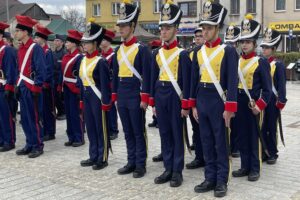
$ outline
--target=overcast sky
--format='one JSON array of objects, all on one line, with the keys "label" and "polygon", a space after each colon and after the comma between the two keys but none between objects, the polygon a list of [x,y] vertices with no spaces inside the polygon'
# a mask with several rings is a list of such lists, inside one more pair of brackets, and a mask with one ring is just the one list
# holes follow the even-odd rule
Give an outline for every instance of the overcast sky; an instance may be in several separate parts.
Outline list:
[{"label": "overcast sky", "polygon": [[47,13],[54,14],[59,14],[62,9],[66,9],[69,6],[73,8],[75,8],[83,14],[85,15],[85,0],[19,0],[20,2],[25,3],[36,3],[40,5]]}]

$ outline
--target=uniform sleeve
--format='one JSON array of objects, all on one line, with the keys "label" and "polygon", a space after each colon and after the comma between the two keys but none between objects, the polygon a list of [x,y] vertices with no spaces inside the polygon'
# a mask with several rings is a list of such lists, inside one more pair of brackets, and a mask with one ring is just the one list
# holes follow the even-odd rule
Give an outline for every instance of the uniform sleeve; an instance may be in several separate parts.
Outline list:
[{"label": "uniform sleeve", "polygon": [[191,69],[191,77],[190,90],[189,103],[189,107],[191,108],[196,107],[196,95],[197,86],[199,82],[200,78],[200,74],[199,70],[200,68],[198,63],[197,54],[198,50],[194,50],[196,51],[193,53]]},{"label": "uniform sleeve", "polygon": [[17,74],[17,61],[16,54],[14,49],[10,47],[6,47],[5,49],[5,53],[3,57],[2,66],[5,67],[4,74],[5,72],[5,77],[7,82],[5,86],[5,90],[8,91],[14,92],[14,84],[16,80]]},{"label": "uniform sleeve", "polygon": [[34,84],[31,88],[31,91],[34,92],[40,93],[42,90],[42,86],[44,81],[45,75],[46,64],[45,61],[46,60],[44,51],[43,50],[39,45],[35,45],[32,54],[32,70],[35,74],[34,79]]},{"label": "uniform sleeve", "polygon": [[158,81],[159,73],[159,66],[158,66],[156,61],[157,51],[155,51],[152,53],[151,68],[151,75],[150,79],[151,77],[150,84],[150,92],[149,105],[151,106],[155,106],[155,101],[154,96],[155,98],[155,86],[157,79]]},{"label": "uniform sleeve", "polygon": [[260,110],[264,110],[271,97],[272,93],[272,80],[270,70],[270,65],[266,59],[261,58],[259,61],[260,69],[260,78],[262,89],[261,95],[259,99],[256,102],[256,104]]},{"label": "uniform sleeve", "polygon": [[239,57],[236,51],[233,47],[228,46],[225,48],[226,58],[226,86],[227,92],[225,106],[225,110],[231,112],[237,112],[237,102],[238,82],[238,63]]},{"label": "uniform sleeve", "polygon": [[79,55],[74,66],[72,70],[72,74],[73,72],[77,80],[76,82],[76,86],[77,88],[81,88],[82,86],[82,82],[80,80],[79,73],[81,62],[83,58],[83,55]]},{"label": "uniform sleeve", "polygon": [[[57,86],[56,90],[59,92],[63,92],[62,91],[63,84],[62,86],[63,79],[63,76],[62,65],[60,62],[60,67],[58,71],[58,75]],[[64,57],[63,55],[62,59],[63,61],[63,57]]]},{"label": "uniform sleeve", "polygon": [[113,72],[112,87],[112,98],[111,96],[112,102],[113,102],[117,101],[117,97],[118,83],[119,79],[118,75],[119,71],[119,65],[117,59],[117,53],[119,48],[117,48],[114,55],[112,59]]},{"label": "uniform sleeve", "polygon": [[186,52],[185,50],[180,53],[179,64],[181,69],[182,77],[182,84],[183,94],[183,98],[181,101],[182,110],[183,109],[189,109],[189,103],[191,79],[191,61],[187,51]]},{"label": "uniform sleeve", "polygon": [[141,101],[148,104],[149,103],[150,89],[151,70],[151,54],[147,47],[145,46],[139,45],[142,46],[140,50],[141,52],[140,57],[140,61],[142,65],[142,79],[143,77],[141,96]]},{"label": "uniform sleeve", "polygon": [[100,84],[102,96],[102,110],[107,111],[111,108],[111,91],[110,84],[109,69],[109,65],[107,61],[103,59],[101,59],[99,63],[100,64],[99,69]]},{"label": "uniform sleeve", "polygon": [[53,55],[51,50],[48,50],[46,53],[46,63],[45,61],[46,66],[45,73],[45,77],[44,86],[47,88],[51,87],[53,82],[54,68],[54,62]]},{"label": "uniform sleeve", "polygon": [[275,74],[277,82],[278,100],[276,104],[277,108],[281,110],[282,109],[283,109],[287,101],[286,96],[286,78],[285,67],[283,63],[281,62],[276,62],[276,72]]}]

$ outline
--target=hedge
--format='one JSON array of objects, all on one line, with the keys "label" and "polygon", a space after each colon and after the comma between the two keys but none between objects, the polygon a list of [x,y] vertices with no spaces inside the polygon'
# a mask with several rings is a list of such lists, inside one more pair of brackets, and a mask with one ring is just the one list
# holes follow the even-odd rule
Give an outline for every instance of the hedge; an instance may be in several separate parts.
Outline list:
[{"label": "hedge", "polygon": [[277,52],[275,56],[278,59],[284,62],[285,66],[287,66],[291,63],[296,63],[299,58],[300,60],[300,52],[295,52],[285,53]]}]

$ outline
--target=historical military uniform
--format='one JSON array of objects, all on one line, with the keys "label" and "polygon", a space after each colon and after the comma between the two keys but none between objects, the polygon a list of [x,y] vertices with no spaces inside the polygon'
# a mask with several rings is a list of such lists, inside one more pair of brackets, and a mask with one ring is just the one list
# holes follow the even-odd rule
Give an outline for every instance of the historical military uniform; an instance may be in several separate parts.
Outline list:
[{"label": "historical military uniform", "polygon": [[[61,79],[61,86],[59,90],[63,89],[64,94],[64,98],[66,117],[67,128],[68,142],[65,143],[65,146],[81,146],[84,142],[84,128],[82,108],[83,104],[80,104],[81,97],[80,93],[81,89],[81,82],[79,81],[78,72],[80,66],[81,60],[83,56],[77,48],[74,52],[69,52],[63,57],[62,62],[62,66],[61,70],[63,75]],[[75,30],[68,30],[68,35],[66,40],[79,45],[83,34]]]},{"label": "historical military uniform", "polygon": [[[122,42],[124,43],[115,49],[115,55],[113,59],[113,77],[112,100],[117,102],[118,110],[125,135],[128,157],[127,156],[128,164],[123,168],[119,169],[118,174],[127,174],[134,171],[133,176],[136,178],[142,177],[146,171],[147,145],[145,126],[145,112],[140,106],[141,102],[148,104],[150,85],[150,69],[151,55],[148,49],[145,45],[138,42],[135,36],[131,40]],[[117,25],[132,24],[133,22],[136,26],[140,11],[139,8],[132,4],[127,2],[120,5],[120,13]]]},{"label": "historical military uniform", "polygon": [[[96,50],[90,54],[87,51],[80,64],[79,75],[83,85],[83,106],[88,138],[89,138],[89,154],[90,158],[81,162],[81,166],[93,166],[94,170],[102,169],[107,166],[109,143],[108,129],[106,120],[106,111],[110,110],[111,91],[110,86],[109,69],[107,60],[98,56],[99,52]],[[105,33],[105,29],[93,22],[89,22],[87,26],[87,31],[82,38],[82,42],[90,43],[97,42],[97,44],[102,42]]]},{"label": "historical military uniform", "polygon": [[[0,41],[0,111],[1,109],[0,116],[0,152],[8,151],[15,148],[16,134],[15,130],[14,109],[14,86],[16,79],[17,71],[17,63],[15,51],[12,47],[8,46],[4,43],[3,38]],[[4,30],[10,26],[6,23],[0,22],[0,35],[4,35]]]},{"label": "historical military uniform", "polygon": [[[45,55],[43,50],[40,46],[33,42],[33,38],[29,37],[28,42],[20,44],[18,54],[19,76],[17,80],[17,96],[21,95],[20,96],[20,105],[22,126],[26,137],[26,144],[24,148],[17,151],[17,155],[27,155],[31,158],[37,157],[43,153],[43,126],[42,128],[43,120],[43,103],[42,88],[44,80],[46,66],[45,61]],[[36,21],[27,16],[22,16],[16,15],[17,22],[16,29],[25,30],[29,31],[29,36],[32,31],[32,27],[37,23]]]},{"label": "historical military uniform", "polygon": [[[113,103],[109,112],[108,113],[108,122],[109,126],[108,127],[109,135],[111,139],[116,139],[118,136],[119,131],[118,128],[118,119],[116,105]],[[107,52],[101,51],[101,56],[106,59],[107,59],[109,65],[110,79],[112,83],[113,75],[113,67],[112,63],[113,57],[115,54],[113,49],[111,47]],[[111,31],[107,30],[105,32],[104,39],[109,42],[112,43],[115,36],[115,33]]]},{"label": "historical military uniform", "polygon": [[[240,152],[241,163],[241,167],[238,171],[233,171],[232,176],[237,177],[248,176],[248,181],[255,181],[259,179],[261,166],[261,143],[263,139],[261,135],[261,126],[263,113],[262,113],[270,99],[272,90],[271,89],[271,80],[269,64],[266,59],[258,57],[254,51],[248,54],[242,54],[239,60],[239,68],[238,103],[239,107],[236,116],[236,122],[238,125],[236,130],[238,135],[238,148]],[[240,40],[241,41],[245,40],[256,41],[259,35],[260,29],[260,24],[251,17],[253,16],[247,15],[245,20],[242,21],[241,28],[242,26]],[[260,114],[255,115],[251,109],[255,109],[260,111]]]},{"label": "historical military uniform", "polygon": [[[233,47],[222,44],[221,39],[217,37],[216,41],[206,42],[196,54],[193,59],[191,85],[192,85],[190,101],[190,107],[197,107],[199,125],[205,163],[205,181],[195,187],[195,191],[200,193],[209,191],[214,189],[214,196],[219,197],[226,195],[230,172],[229,145],[229,130],[225,126],[225,121],[222,114],[226,111],[232,113],[237,112],[237,71],[238,57]],[[200,26],[205,25],[222,26],[224,20],[228,11],[220,4],[207,1],[204,5],[204,11]]]},{"label": "historical military uniform", "polygon": [[[284,64],[273,56],[268,58],[271,68],[272,86],[272,93],[270,101],[267,106],[265,110],[264,121],[263,125],[262,130],[263,135],[266,146],[271,157],[266,158],[268,164],[274,164],[278,157],[277,153],[278,153],[277,145],[278,137],[277,130],[278,124],[282,127],[279,116],[281,111],[284,107],[287,101],[286,96],[286,79],[285,68]],[[262,47],[277,48],[281,41],[281,34],[277,31],[271,28],[267,28],[264,32],[264,38],[260,46]]]},{"label": "historical military uniform", "polygon": [[[170,181],[170,187],[177,187],[181,185],[183,180],[182,176],[182,172],[184,165],[184,130],[183,126],[185,118],[182,118],[181,111],[183,109],[189,110],[188,101],[190,86],[190,74],[191,62],[187,51],[178,47],[178,45],[176,38],[173,42],[166,44],[170,41],[164,41],[164,45],[154,53],[154,57],[151,72],[151,92],[150,105],[155,106],[162,146],[162,152],[165,172],[154,180],[156,184],[161,184]],[[167,3],[162,6],[161,15],[159,26],[173,26],[177,28],[181,20],[182,12],[179,7],[169,0]]]},{"label": "historical military uniform", "polygon": [[[55,139],[56,127],[56,113],[54,101],[54,79],[53,81],[54,75],[54,63],[52,50],[49,48],[48,43],[41,47],[43,48],[45,55],[46,60],[45,61],[46,66],[45,70],[43,88],[43,113],[44,137],[44,141],[52,140]],[[36,30],[35,37],[39,37],[43,39],[47,42],[48,38],[48,36],[53,33],[47,28],[41,25],[37,25]]]},{"label": "historical military uniform", "polygon": [[[230,25],[231,26],[227,27],[224,37],[224,43],[228,44],[226,45],[231,45],[232,47],[237,48],[237,46],[240,34],[240,28],[236,27],[238,26]],[[230,138],[231,156],[234,157],[239,157],[239,154],[237,142],[237,135],[236,126],[238,126],[238,124],[236,122],[236,118],[233,118],[231,121],[231,127]]]},{"label": "historical military uniform", "polygon": [[[201,139],[200,134],[199,125],[195,118],[194,117],[192,111],[189,115],[190,120],[192,125],[193,134],[192,136],[193,144],[192,146],[195,151],[195,159],[190,163],[186,164],[186,168],[189,169],[197,169],[195,168],[203,167],[205,164],[203,156],[203,151]],[[201,50],[202,45],[198,46],[196,46],[191,50],[189,54],[191,61],[195,58],[193,57],[196,56],[200,48]],[[200,27],[194,31],[195,36],[197,32],[202,32],[202,28]],[[195,87],[191,87],[191,89],[195,89]]]}]

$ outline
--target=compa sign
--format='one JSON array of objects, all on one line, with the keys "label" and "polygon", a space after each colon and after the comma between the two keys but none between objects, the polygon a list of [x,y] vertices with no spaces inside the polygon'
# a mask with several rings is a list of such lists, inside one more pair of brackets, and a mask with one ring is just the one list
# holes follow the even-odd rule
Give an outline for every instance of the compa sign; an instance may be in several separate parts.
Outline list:
[{"label": "compa sign", "polygon": [[273,22],[269,24],[272,26],[274,26],[277,31],[282,32],[288,32],[290,30],[296,31],[300,31],[300,21],[291,21],[287,22]]}]

